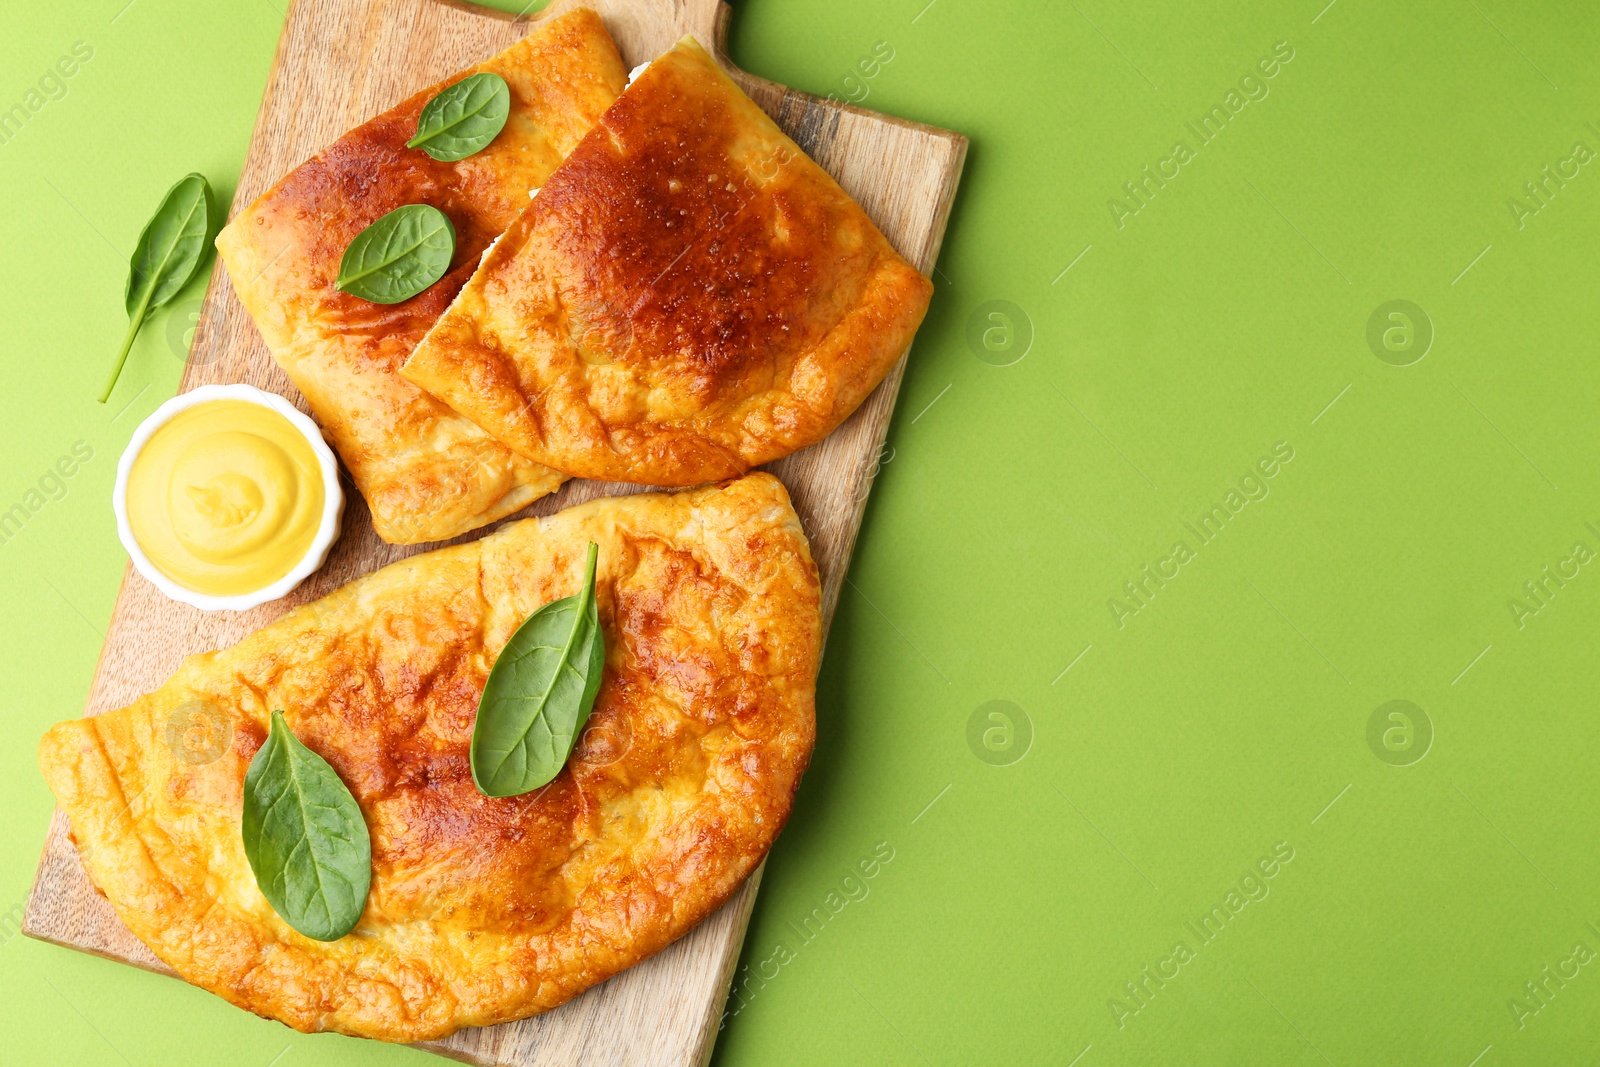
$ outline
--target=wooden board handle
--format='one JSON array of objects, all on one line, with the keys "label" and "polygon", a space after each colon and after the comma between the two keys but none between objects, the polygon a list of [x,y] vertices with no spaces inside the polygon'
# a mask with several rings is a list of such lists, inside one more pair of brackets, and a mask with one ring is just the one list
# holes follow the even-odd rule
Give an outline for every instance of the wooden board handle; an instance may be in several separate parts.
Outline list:
[{"label": "wooden board handle", "polygon": [[731,9],[725,0],[556,0],[533,18],[539,22],[579,7],[590,7],[600,14],[613,36],[624,59],[631,65],[643,64],[668,50],[684,36],[692,34],[726,66],[725,47]]}]

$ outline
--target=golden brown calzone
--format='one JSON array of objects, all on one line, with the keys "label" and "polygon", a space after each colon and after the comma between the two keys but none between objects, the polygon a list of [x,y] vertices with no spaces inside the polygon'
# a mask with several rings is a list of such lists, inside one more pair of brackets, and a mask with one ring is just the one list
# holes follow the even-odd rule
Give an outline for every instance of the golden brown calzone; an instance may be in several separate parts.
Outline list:
[{"label": "golden brown calzone", "polygon": [[931,284],[896,252],[859,207],[761,111],[693,40],[687,38],[645,70],[541,189],[402,368],[403,374],[528,458],[574,476],[664,485],[686,485],[731,476],[819,441],[853,411],[906,350],[930,300]]},{"label": "golden brown calzone", "polygon": [[[581,8],[553,21],[509,49],[414,96],[351,131],[281,180],[227,225],[216,241],[236,292],[258,326],[268,348],[304,395],[367,501],[379,536],[396,544],[448,539],[511,513],[559,486],[562,475],[518,456],[396,374],[399,366],[471,275],[483,251],[527,203],[530,189],[541,184],[598,119],[626,84],[621,58],[597,15]],[[457,230],[452,270],[422,294],[396,305],[378,305],[334,289],[344,250],[366,225],[407,203],[428,203],[446,213]],[[503,130],[485,150],[457,162],[437,162],[420,150],[406,148],[423,105],[445,86],[481,70],[501,75],[511,88],[511,113]]]},{"label": "golden brown calzone", "polygon": [[[44,737],[39,759],[93,880],[131,930],[183,977],[247,1009],[299,1028],[411,1042],[547,1010],[661,949],[706,917],[754,870],[785,822],[814,741],[814,685],[820,651],[819,585],[805,538],[782,484],[758,473],[721,487],[601,500],[390,565],[284,617],[225,651],[192,656],[162,688],[113,713],[56,724]],[[365,912],[353,932],[328,944],[303,937],[281,920],[260,893],[241,844],[242,781],[276,707],[300,739],[330,762],[356,798],[371,832],[373,878]],[[482,796],[471,779],[468,750],[479,695],[496,654],[534,608],[578,591],[587,542],[599,544],[597,602],[606,648],[604,679],[587,730],[562,773],[542,790],[505,800]]]}]

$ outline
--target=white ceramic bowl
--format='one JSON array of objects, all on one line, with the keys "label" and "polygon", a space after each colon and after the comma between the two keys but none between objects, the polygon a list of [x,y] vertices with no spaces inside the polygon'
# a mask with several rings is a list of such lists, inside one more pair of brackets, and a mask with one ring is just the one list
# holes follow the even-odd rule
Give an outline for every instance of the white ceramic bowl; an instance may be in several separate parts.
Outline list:
[{"label": "white ceramic bowl", "polygon": [[[139,425],[119,460],[113,498],[119,537],[138,572],[170,598],[206,611],[247,610],[284,596],[322,565],[340,532],[343,500],[336,459],[314,422],[281,397],[245,384],[205,385],[166,401]],[[154,432],[181,411],[201,403],[227,399],[259,404],[281,414],[303,435],[317,458],[323,480],[324,506],[318,530],[304,557],[283,577],[259,591],[231,596],[211,596],[186,588],[162,573],[146,556],[132,533],[127,510],[127,487],[133,462]]]}]

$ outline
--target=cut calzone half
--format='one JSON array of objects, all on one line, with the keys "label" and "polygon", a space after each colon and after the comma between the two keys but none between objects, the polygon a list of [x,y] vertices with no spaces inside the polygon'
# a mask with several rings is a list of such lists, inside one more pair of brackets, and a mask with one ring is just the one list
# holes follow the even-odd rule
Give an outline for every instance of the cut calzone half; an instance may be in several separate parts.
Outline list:
[{"label": "cut calzone half", "polygon": [[[759,863],[785,822],[812,748],[820,630],[818,575],[786,491],[774,477],[758,473],[724,486],[595,501],[396,563],[287,615],[227,650],[190,657],[163,687],[120,710],[56,725],[44,736],[39,759],[92,879],[132,932],[183,977],[249,1010],[306,1031],[334,1031],[408,1043],[543,1012],[669,945],[726,900]],[[327,761],[352,793],[370,832],[373,877],[358,925],[336,941],[309,940],[283,921],[259,890],[241,840],[242,782],[277,708],[299,740]],[[596,595],[605,648],[603,679],[587,726],[564,769],[544,788],[502,800],[478,792],[469,765],[469,740],[488,669],[520,623],[539,606],[578,592],[588,543],[598,544]]]},{"label": "cut calzone half", "polygon": [[[366,499],[379,537],[394,543],[417,543],[449,538],[503,517],[557,488],[563,476],[516,454],[397,374],[400,365],[471,275],[484,251],[622,91],[627,77],[620,56],[597,15],[583,8],[553,21],[509,49],[411,98],[351,131],[289,174],[230,222],[216,240],[236,293],[255,321],[268,348],[302,393]],[[367,226],[396,208],[416,202],[439,208],[455,227],[455,252],[448,274],[420,294],[399,304],[379,305],[334,289],[345,249]],[[408,147],[424,104],[449,84],[481,71],[500,75],[510,87],[510,113],[505,126],[486,148],[456,162],[442,162]]]},{"label": "cut calzone half", "polygon": [[649,65],[538,192],[404,366],[401,373],[529,459],[574,476],[661,485],[687,485],[729,477],[820,440],[850,415],[906,350],[927,308],[932,284],[898,254],[857,204],[744,94],[700,46],[688,38]]}]

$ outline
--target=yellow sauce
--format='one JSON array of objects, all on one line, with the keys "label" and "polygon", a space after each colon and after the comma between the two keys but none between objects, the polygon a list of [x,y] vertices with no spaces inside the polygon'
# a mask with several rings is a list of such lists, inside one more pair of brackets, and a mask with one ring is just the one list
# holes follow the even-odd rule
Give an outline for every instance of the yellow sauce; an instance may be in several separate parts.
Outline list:
[{"label": "yellow sauce", "polygon": [[324,485],[316,454],[300,431],[279,412],[258,404],[236,400],[213,400],[182,410],[153,433],[133,461],[127,486],[126,509],[133,535],[151,564],[179,585],[205,595],[230,596],[259,591],[286,575],[305,557],[319,528],[324,506]]}]

